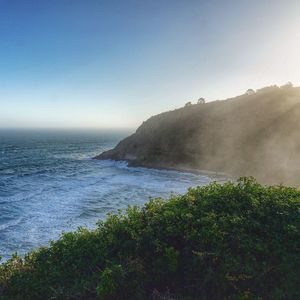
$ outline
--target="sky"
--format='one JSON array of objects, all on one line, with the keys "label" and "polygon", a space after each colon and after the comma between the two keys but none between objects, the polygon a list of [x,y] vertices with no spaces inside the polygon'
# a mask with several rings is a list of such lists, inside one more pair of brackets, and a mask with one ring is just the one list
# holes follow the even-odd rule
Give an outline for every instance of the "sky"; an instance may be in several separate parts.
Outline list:
[{"label": "sky", "polygon": [[300,86],[300,0],[197,0],[106,0],[0,0],[0,127],[65,127],[134,128],[152,115],[181,107],[188,101],[195,101],[202,96],[208,101],[227,98],[243,93],[249,88],[255,89],[274,84],[282,85],[289,81]]}]

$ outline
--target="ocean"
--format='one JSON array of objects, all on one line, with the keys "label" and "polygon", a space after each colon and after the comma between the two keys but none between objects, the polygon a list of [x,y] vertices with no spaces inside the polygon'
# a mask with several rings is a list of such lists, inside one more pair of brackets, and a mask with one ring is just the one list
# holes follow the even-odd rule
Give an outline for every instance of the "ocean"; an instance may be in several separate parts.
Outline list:
[{"label": "ocean", "polygon": [[[107,213],[125,209],[129,205],[141,205],[153,197],[167,198],[171,194],[180,194],[185,192],[190,186],[205,185],[217,179],[207,175],[199,175],[174,171],[127,167],[126,162],[100,161],[91,159],[96,155],[115,146],[121,139],[131,133],[130,131],[104,130],[11,130],[0,130],[0,255],[5,261],[15,252],[21,255],[39,246],[47,245],[50,241],[58,238],[63,232],[76,230],[80,226],[94,228],[97,220],[106,218]],[[217,178],[222,181],[227,179]]]}]

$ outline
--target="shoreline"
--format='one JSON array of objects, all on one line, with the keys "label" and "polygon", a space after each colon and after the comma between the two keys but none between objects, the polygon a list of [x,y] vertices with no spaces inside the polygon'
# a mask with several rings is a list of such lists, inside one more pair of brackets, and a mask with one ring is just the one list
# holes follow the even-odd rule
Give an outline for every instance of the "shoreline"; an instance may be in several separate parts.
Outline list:
[{"label": "shoreline", "polygon": [[198,175],[208,175],[218,177],[226,177],[233,180],[234,178],[228,174],[224,172],[220,172],[208,170],[199,169],[195,168],[180,166],[173,166],[175,167],[161,165],[159,166],[155,164],[147,164],[147,165],[136,163],[131,160],[121,159],[106,159],[98,158],[97,156],[92,159],[101,160],[108,160],[113,161],[126,162],[128,167],[140,167],[148,169],[164,170],[171,171],[175,171],[184,173],[188,173]]}]

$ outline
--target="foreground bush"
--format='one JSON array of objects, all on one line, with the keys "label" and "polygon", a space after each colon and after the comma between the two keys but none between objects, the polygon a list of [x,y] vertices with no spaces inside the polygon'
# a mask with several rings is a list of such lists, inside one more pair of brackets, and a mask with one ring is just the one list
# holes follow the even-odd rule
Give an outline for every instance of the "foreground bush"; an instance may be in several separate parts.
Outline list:
[{"label": "foreground bush", "polygon": [[48,248],[42,248],[30,253],[23,259],[15,256],[0,267],[0,299],[174,299],[300,299],[299,286],[299,252],[300,248],[299,223],[300,190],[284,187],[263,187],[251,179],[241,179],[237,184],[229,183],[222,185],[214,183],[208,186],[191,189],[184,196],[172,196],[167,202],[160,199],[152,200],[143,207],[130,207],[125,214],[110,215],[105,222],[99,222],[96,230],[92,231],[81,229],[74,233],[66,233],[58,241],[52,242]]}]

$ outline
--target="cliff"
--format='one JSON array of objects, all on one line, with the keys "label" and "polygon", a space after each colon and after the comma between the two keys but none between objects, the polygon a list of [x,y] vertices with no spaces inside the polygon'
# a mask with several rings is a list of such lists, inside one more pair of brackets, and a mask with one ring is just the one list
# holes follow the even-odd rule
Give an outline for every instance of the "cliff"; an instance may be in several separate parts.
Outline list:
[{"label": "cliff", "polygon": [[131,166],[140,166],[162,168],[188,168],[224,172],[232,176],[254,176],[263,183],[286,183],[299,186],[300,180],[300,89],[287,86],[281,88],[274,86],[261,89],[254,93],[243,95],[222,101],[216,101],[203,104],[196,104],[160,114],[152,117],[142,124],[134,134],[124,139],[113,149],[103,153],[95,158],[99,159],[127,160]]}]

